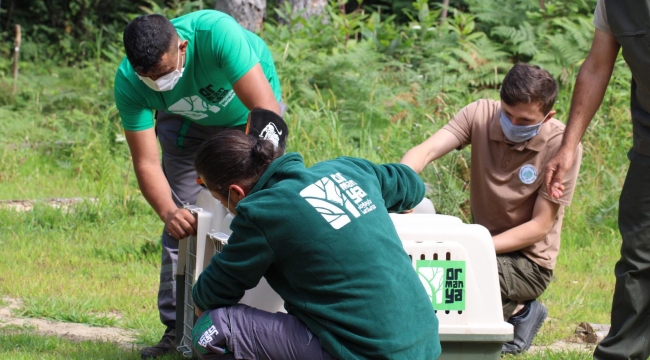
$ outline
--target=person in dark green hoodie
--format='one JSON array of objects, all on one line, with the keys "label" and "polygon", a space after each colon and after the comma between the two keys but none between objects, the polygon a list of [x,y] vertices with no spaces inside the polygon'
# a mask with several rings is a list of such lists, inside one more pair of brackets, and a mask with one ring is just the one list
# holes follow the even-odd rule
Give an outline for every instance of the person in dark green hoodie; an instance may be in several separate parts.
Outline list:
[{"label": "person in dark green hoodie", "polygon": [[[195,284],[192,295],[199,317],[193,329],[193,344],[203,359],[381,359],[436,360],[441,351],[438,333],[438,322],[430,301],[411,264],[388,213],[411,209],[423,199],[425,190],[423,182],[412,169],[402,164],[376,165],[364,159],[344,157],[322,162],[307,169],[298,153],[284,154],[270,142],[240,132],[227,130],[216,135],[202,145],[195,160],[196,170],[206,187],[235,216],[231,225],[232,234],[222,252],[215,255]],[[263,276],[284,301],[287,313],[270,313],[237,303],[246,290],[255,287]]]}]

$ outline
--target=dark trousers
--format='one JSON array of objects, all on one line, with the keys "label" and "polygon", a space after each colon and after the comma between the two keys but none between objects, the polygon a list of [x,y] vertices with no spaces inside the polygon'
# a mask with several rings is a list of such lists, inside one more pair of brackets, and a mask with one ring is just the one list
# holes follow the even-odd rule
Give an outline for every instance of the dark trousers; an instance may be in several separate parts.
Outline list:
[{"label": "dark trousers", "polygon": [[553,271],[540,266],[523,255],[519,251],[509,253],[501,254],[497,255],[497,261],[501,294],[504,321],[510,318],[519,303],[535,299],[541,295],[548,286],[552,278]]},{"label": "dark trousers", "polygon": [[251,359],[264,360],[334,360],[335,358],[322,348],[319,339],[297,318],[291,315],[283,313],[271,313],[240,304],[207,311],[197,320],[192,332],[192,341],[200,359],[209,360]]},{"label": "dark trousers", "polygon": [[611,326],[608,336],[597,346],[593,358],[601,360],[647,360],[650,355],[650,157],[639,154],[631,150],[628,155],[630,165],[619,201],[619,229],[622,236],[621,257],[615,267],[616,282],[611,313]]}]

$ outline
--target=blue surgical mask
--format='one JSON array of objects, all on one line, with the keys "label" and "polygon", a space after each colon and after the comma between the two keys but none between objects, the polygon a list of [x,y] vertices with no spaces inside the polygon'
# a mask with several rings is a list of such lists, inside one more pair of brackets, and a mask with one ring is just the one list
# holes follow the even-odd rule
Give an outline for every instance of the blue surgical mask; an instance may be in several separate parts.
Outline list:
[{"label": "blue surgical mask", "polygon": [[[543,123],[543,121],[538,124],[534,125],[513,125],[509,118],[505,114],[502,110],[500,116],[500,122],[503,132],[507,139],[515,143],[519,143],[527,141],[538,134],[541,127]],[[543,119],[546,119],[547,114]]]}]

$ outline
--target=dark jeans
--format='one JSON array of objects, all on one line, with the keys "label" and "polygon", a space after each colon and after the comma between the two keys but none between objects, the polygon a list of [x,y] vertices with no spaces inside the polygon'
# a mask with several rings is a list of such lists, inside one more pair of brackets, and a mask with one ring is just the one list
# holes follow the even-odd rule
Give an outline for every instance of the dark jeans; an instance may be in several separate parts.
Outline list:
[{"label": "dark jeans", "polygon": [[552,278],[552,271],[542,267],[530,260],[519,252],[514,252],[497,255],[497,260],[503,310],[504,322],[510,317],[519,303],[535,299],[541,295],[548,286]]},{"label": "dark jeans", "polygon": [[619,229],[622,236],[621,257],[615,267],[616,282],[611,313],[611,326],[608,336],[597,346],[593,358],[603,360],[647,360],[650,355],[650,157],[639,154],[632,150],[628,154],[630,165],[619,201]]}]

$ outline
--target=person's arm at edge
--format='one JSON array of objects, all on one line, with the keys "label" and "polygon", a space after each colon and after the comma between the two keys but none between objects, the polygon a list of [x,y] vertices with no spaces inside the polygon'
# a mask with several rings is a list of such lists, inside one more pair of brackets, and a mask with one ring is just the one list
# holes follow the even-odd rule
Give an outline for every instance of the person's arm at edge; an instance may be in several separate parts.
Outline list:
[{"label": "person's arm at edge", "polygon": [[552,202],[541,196],[537,196],[531,220],[493,237],[496,254],[508,253],[522,249],[544,239],[550,231],[557,216],[561,204]]},{"label": "person's arm at edge", "polygon": [[441,129],[422,143],[409,150],[402,158],[400,162],[412,168],[418,175],[428,164],[455,149],[461,146],[461,141],[452,133],[444,129]]},{"label": "person's arm at edge", "polygon": [[587,127],[601,104],[612,73],[620,45],[612,35],[596,29],[591,49],[585,61],[581,67],[575,85],[567,125],[560,148],[554,156],[550,159],[545,168],[545,184],[548,194],[554,198],[562,197],[561,182],[574,160],[575,151]]},{"label": "person's arm at edge", "polygon": [[233,90],[242,103],[250,110],[257,108],[266,109],[274,112],[280,116],[280,106],[264,73],[259,63],[254,66],[238,80],[233,85]]},{"label": "person's arm at edge", "polygon": [[131,153],[135,174],[142,194],[165,224],[166,229],[175,239],[182,239],[196,232],[196,221],[189,211],[177,207],[171,196],[171,190],[160,164],[158,147],[154,128],[140,131],[131,131],[125,130],[125,136]]}]

